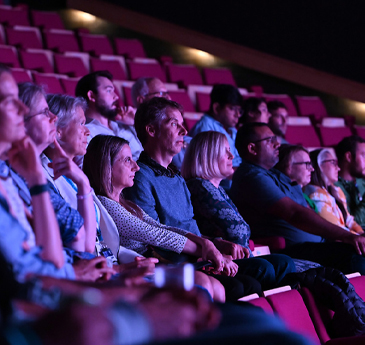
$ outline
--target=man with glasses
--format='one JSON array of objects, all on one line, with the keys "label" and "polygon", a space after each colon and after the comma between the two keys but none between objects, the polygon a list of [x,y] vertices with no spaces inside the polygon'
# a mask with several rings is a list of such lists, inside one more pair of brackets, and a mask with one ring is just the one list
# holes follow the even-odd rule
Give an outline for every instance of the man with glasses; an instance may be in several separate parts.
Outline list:
[{"label": "man with glasses", "polygon": [[134,160],[137,160],[143,149],[141,144],[138,139],[134,127],[134,114],[130,117],[130,109],[122,109],[119,104],[119,98],[115,91],[115,88],[112,81],[112,76],[110,72],[106,71],[97,71],[84,76],[78,82],[76,86],[75,95],[83,98],[87,101],[88,109],[84,112],[88,122],[86,125],[90,131],[88,138],[88,142],[96,135],[101,134],[118,136],[127,140],[131,149]]},{"label": "man with glasses", "polygon": [[353,135],[345,138],[337,145],[335,149],[340,169],[338,182],[335,184],[340,187],[345,194],[349,213],[354,216],[356,222],[365,230],[365,179],[364,181],[365,173],[365,140],[358,136]]},{"label": "man with glasses", "polygon": [[[232,85],[224,84],[216,84],[213,88],[210,95],[210,107],[208,113],[206,114],[198,121],[189,134],[193,137],[200,132],[209,131],[217,131],[224,134],[228,141],[233,158],[233,166],[235,170],[241,164],[241,159],[235,146],[235,141],[237,133],[236,127],[238,123],[239,119],[242,115],[242,109],[243,99],[238,89]],[[230,189],[231,181],[223,180],[222,186],[226,189]]]},{"label": "man with glasses", "polygon": [[231,191],[231,197],[239,211],[251,227],[253,238],[258,237],[283,236],[286,241],[286,247],[284,253],[296,258],[317,262],[325,266],[335,267],[345,273],[358,272],[365,275],[365,258],[361,255],[365,254],[365,238],[351,233],[322,219],[312,210],[308,208],[299,185],[295,183],[287,176],[273,168],[279,159],[279,144],[276,137],[267,125],[263,123],[250,123],[240,128],[237,135],[236,146],[243,162],[234,174]]}]

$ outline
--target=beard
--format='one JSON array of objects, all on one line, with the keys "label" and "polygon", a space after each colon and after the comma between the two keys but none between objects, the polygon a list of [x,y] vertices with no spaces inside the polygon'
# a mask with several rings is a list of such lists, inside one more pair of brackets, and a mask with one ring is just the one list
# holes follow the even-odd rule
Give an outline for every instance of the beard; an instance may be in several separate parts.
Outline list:
[{"label": "beard", "polygon": [[[118,113],[118,108],[112,109],[108,107],[104,104],[101,102],[97,103],[95,105],[96,110],[104,117],[110,120],[114,120]],[[115,105],[117,105],[116,103]]]}]

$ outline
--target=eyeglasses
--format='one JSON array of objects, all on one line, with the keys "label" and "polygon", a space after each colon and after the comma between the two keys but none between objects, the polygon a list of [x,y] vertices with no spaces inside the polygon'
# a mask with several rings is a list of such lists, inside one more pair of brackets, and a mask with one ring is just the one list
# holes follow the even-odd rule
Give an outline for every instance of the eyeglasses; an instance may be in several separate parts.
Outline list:
[{"label": "eyeglasses", "polygon": [[151,96],[156,95],[154,96],[161,97],[165,97],[170,94],[169,93],[168,91],[156,91],[158,92],[149,93],[144,95],[144,97]]},{"label": "eyeglasses", "polygon": [[271,137],[267,137],[259,140],[257,140],[252,143],[257,143],[259,142],[266,141],[266,140],[272,144],[274,144],[278,142],[277,140],[277,136],[269,136]]},{"label": "eyeglasses", "polygon": [[325,160],[321,162],[324,163],[328,162],[332,164],[333,166],[338,167],[338,160],[334,159],[328,159],[330,160]]},{"label": "eyeglasses", "polygon": [[310,161],[306,161],[308,162],[294,162],[293,165],[301,165],[305,164],[306,169],[310,170],[312,167],[312,162]]},{"label": "eyeglasses", "polygon": [[47,117],[47,118],[51,118],[51,114],[52,115],[54,114],[47,108],[42,111],[36,114],[31,115],[27,116],[26,116],[24,120],[27,121],[31,118],[32,118],[39,115],[43,115]]}]

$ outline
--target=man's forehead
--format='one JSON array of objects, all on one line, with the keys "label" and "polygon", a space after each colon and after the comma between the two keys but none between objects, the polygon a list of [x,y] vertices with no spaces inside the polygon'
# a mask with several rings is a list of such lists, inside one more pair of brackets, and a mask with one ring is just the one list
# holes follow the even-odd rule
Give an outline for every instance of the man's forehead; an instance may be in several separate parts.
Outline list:
[{"label": "man's forehead", "polygon": [[166,88],[162,81],[158,79],[152,79],[148,84],[149,92],[152,93],[150,92],[166,91]]},{"label": "man's forehead", "polygon": [[264,126],[260,127],[256,127],[255,130],[256,135],[260,137],[260,139],[262,139],[266,137],[272,136],[274,135],[270,128],[267,126]]},{"label": "man's forehead", "polygon": [[365,143],[356,143],[356,152],[365,152]]},{"label": "man's forehead", "polygon": [[183,122],[183,117],[181,113],[178,109],[171,108],[167,108],[166,111],[166,121],[177,120],[181,122]]},{"label": "man's forehead", "polygon": [[288,116],[288,113],[286,109],[284,108],[279,108],[274,111],[272,113],[273,116],[278,115],[284,116]]},{"label": "man's forehead", "polygon": [[110,87],[114,88],[114,86],[112,82],[112,81],[105,77],[101,76],[97,77],[98,88],[100,87],[105,88]]}]

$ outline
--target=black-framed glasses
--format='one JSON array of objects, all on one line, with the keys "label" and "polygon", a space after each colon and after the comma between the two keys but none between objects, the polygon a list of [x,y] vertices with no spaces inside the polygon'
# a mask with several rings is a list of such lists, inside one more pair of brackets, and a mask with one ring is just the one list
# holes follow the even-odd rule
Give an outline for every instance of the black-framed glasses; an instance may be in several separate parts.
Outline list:
[{"label": "black-framed glasses", "polygon": [[29,119],[39,115],[43,115],[47,117],[47,118],[51,118],[52,117],[50,116],[54,114],[48,109],[50,108],[47,108],[42,111],[36,114],[34,114],[26,116],[24,120],[26,121],[29,120]]},{"label": "black-framed glasses", "polygon": [[278,142],[277,137],[276,135],[268,137],[258,140],[252,142],[255,143],[259,143],[257,142],[267,141],[271,143],[272,144],[274,144]]},{"label": "black-framed glasses", "polygon": [[154,92],[146,94],[145,95],[144,97],[151,96],[161,97],[165,97],[169,95],[169,92],[167,91],[156,91],[158,92]]},{"label": "black-framed glasses", "polygon": [[294,162],[293,165],[302,165],[304,164],[306,168],[306,169],[310,170],[312,167],[312,163],[311,161],[307,161],[305,162]]},{"label": "black-framed glasses", "polygon": [[328,159],[330,160],[326,160],[322,161],[322,163],[326,163],[328,162],[332,164],[333,166],[338,167],[338,160],[334,159]]}]

